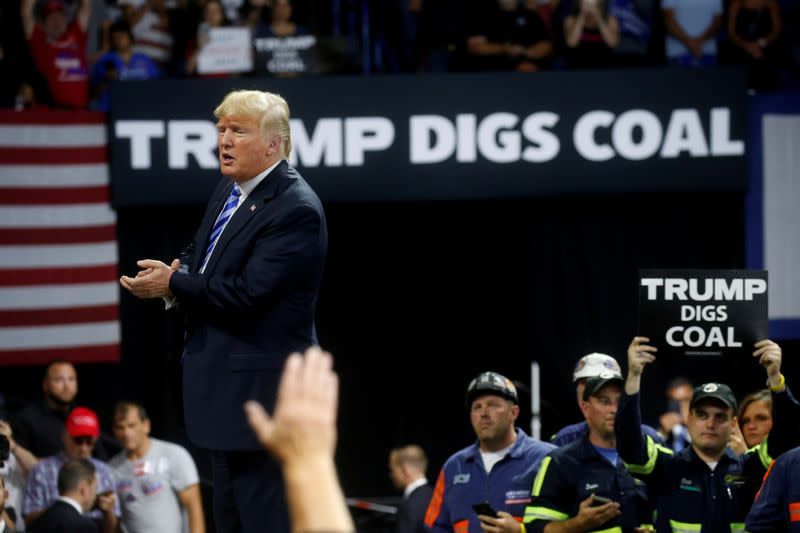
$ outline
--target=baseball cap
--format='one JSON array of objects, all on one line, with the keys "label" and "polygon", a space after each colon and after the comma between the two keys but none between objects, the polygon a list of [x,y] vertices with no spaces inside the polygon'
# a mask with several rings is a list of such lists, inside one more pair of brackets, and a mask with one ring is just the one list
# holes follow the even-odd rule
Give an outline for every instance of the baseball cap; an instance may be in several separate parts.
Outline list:
[{"label": "baseball cap", "polygon": [[714,399],[728,407],[736,410],[737,406],[737,401],[730,387],[721,383],[709,382],[694,388],[690,404],[691,409],[698,403],[706,399]]},{"label": "baseball cap", "polygon": [[576,364],[573,374],[573,383],[579,379],[593,377],[609,371],[622,378],[622,374],[621,369],[617,361],[612,357],[606,354],[600,353],[591,353],[582,357]]},{"label": "baseball cap", "polygon": [[99,423],[96,413],[90,409],[83,407],[76,407],[69,414],[66,421],[66,429],[68,434],[72,437],[79,437],[83,436],[98,437],[100,433],[99,430]]},{"label": "baseball cap", "polygon": [[583,394],[583,400],[588,401],[589,397],[599,392],[602,388],[611,383],[616,383],[622,386],[624,381],[620,373],[607,370],[598,375],[587,378]]},{"label": "baseball cap", "polygon": [[518,404],[518,397],[517,390],[512,381],[500,374],[492,371],[488,371],[480,374],[469,383],[466,396],[468,407],[472,403],[475,398],[483,394],[495,394]]}]

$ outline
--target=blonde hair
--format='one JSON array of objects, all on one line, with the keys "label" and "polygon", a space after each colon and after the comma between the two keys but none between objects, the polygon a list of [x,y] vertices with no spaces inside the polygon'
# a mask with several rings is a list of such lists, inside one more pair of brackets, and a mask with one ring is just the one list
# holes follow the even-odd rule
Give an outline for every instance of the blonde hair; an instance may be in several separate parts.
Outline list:
[{"label": "blonde hair", "polygon": [[246,90],[235,90],[228,93],[214,111],[214,115],[217,119],[233,115],[244,115],[252,117],[260,121],[263,140],[268,141],[270,136],[278,135],[281,140],[283,151],[283,158],[289,159],[292,147],[289,120],[290,113],[287,102],[279,95],[264,91]]}]

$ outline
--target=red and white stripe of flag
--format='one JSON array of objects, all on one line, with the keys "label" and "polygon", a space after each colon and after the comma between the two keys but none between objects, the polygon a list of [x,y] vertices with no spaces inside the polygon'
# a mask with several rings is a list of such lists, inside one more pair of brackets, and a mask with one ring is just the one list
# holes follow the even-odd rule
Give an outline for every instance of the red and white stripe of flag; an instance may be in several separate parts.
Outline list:
[{"label": "red and white stripe of flag", "polygon": [[120,336],[117,267],[116,217],[109,203],[109,178],[105,116],[99,113],[79,112],[0,112],[0,365],[40,364],[53,359],[65,359],[77,362],[119,361]]}]

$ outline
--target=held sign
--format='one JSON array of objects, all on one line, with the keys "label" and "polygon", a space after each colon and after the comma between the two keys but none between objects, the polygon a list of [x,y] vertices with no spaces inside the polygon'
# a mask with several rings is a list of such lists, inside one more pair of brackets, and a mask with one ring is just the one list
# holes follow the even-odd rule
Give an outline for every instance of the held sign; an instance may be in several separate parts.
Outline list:
[{"label": "held sign", "polygon": [[767,315],[768,287],[766,271],[731,270],[640,270],[639,291],[639,334],[650,338],[651,344],[657,347],[660,355],[719,356],[737,353],[751,353],[755,342],[767,338]]}]

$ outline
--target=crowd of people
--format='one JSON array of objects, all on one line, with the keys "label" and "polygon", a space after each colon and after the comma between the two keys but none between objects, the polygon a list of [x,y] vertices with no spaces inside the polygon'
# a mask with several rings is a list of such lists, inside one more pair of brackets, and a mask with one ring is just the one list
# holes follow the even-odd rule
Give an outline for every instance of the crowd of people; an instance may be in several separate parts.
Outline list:
[{"label": "crowd of people", "polygon": [[[669,410],[659,418],[658,430],[642,424],[640,411],[641,383],[645,367],[655,363],[657,349],[644,337],[635,337],[627,350],[627,376],[613,357],[595,352],[578,360],[573,376],[577,399],[584,421],[564,427],[546,443],[531,438],[514,425],[519,414],[519,396],[512,380],[491,371],[477,376],[467,387],[466,401],[477,442],[451,456],[442,467],[432,493],[424,475],[424,453],[415,445],[393,449],[389,463],[392,480],[404,493],[397,533],[442,532],[473,533],[568,532],[696,532],[766,532],[795,531],[797,503],[798,449],[786,452],[798,443],[797,417],[800,409],[781,372],[781,347],[766,339],[755,344],[753,356],[766,372],[768,388],[746,395],[740,403],[728,385],[714,381],[694,387],[684,378],[677,378],[668,385]],[[424,511],[417,500],[430,499]]]},{"label": "crowd of people", "polygon": [[[789,1],[769,0],[474,0],[467,2],[412,0],[388,3],[366,2],[363,10],[345,3],[340,11],[304,9],[306,21],[296,23],[292,0],[20,0],[19,11],[6,4],[0,13],[5,31],[0,44],[3,78],[2,107],[109,110],[108,87],[114,80],[149,80],[167,77],[295,76],[306,74],[368,72],[515,71],[670,65],[691,68],[719,65],[746,65],[752,89],[773,90],[797,78],[799,9]],[[230,44],[231,32],[245,32],[251,46],[245,51],[250,63],[229,73],[207,65],[210,51],[221,34]],[[353,21],[360,18],[362,31],[357,32]]]},{"label": "crowd of people", "polygon": [[[404,494],[396,518],[396,533],[449,532],[488,532],[492,533],[621,531],[735,531],[763,532],[794,531],[799,472],[797,418],[800,408],[781,372],[782,350],[769,339],[756,343],[752,357],[765,370],[768,388],[745,395],[740,403],[728,385],[712,381],[693,388],[685,378],[675,378],[666,389],[671,409],[659,418],[658,430],[642,424],[639,404],[645,367],[655,364],[657,350],[646,337],[635,337],[627,350],[627,376],[613,357],[595,352],[579,359],[573,373],[577,402],[584,420],[561,429],[547,443],[533,438],[517,427],[520,397],[515,382],[493,371],[481,373],[468,384],[465,399],[476,442],[452,455],[441,468],[434,487],[426,479],[428,463],[422,447],[412,444],[393,448],[388,456],[391,481]],[[183,447],[151,437],[148,413],[139,403],[119,402],[113,411],[113,437],[103,434],[95,411],[75,404],[78,382],[75,367],[66,361],[52,361],[45,370],[42,402],[28,405],[0,424],[0,440],[7,444],[7,456],[0,471],[0,530],[51,533],[206,531],[197,470],[191,457]],[[333,464],[338,387],[331,356],[314,347],[303,357],[296,353],[287,359],[272,416],[256,401],[242,406],[258,440],[283,467],[289,513],[294,531],[348,532],[354,529]]]}]

